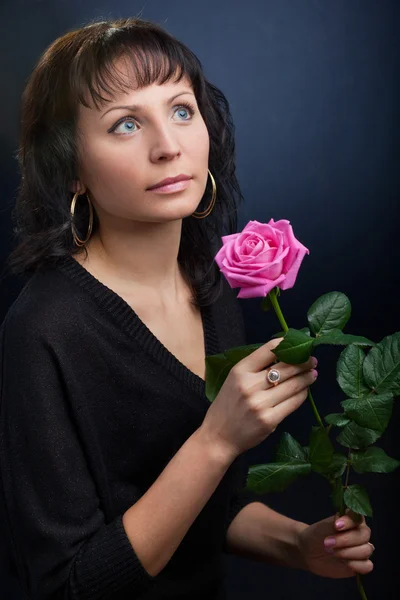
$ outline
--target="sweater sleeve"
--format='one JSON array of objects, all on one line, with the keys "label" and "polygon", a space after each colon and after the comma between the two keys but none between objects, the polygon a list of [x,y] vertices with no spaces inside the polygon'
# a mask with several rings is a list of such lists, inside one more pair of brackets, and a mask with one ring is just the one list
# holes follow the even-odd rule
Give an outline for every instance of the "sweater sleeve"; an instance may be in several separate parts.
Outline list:
[{"label": "sweater sleeve", "polygon": [[261,501],[259,497],[256,493],[249,490],[244,490],[247,479],[247,468],[243,455],[238,456],[238,464],[236,481],[236,485],[233,493],[230,499],[229,507],[225,527],[225,534],[222,552],[229,553],[227,545],[227,534],[229,527],[237,515],[244,507],[253,502],[259,502]]},{"label": "sweater sleeve", "polygon": [[[238,464],[236,472],[235,485],[230,501],[225,527],[225,534],[223,548],[223,553],[228,553],[226,538],[227,532],[229,527],[237,515],[244,507],[253,502],[260,502],[260,498],[254,492],[248,491],[243,491],[246,485],[247,477],[247,470],[244,455],[240,455],[236,460]],[[240,301],[237,297],[237,291],[231,288],[223,275],[223,286],[227,295],[230,300],[228,315],[228,322],[235,324],[237,338],[237,342],[233,346],[244,345],[247,343],[247,337],[242,305]]]},{"label": "sweater sleeve", "polygon": [[32,600],[97,600],[108,598],[116,599],[129,597],[133,600],[150,587],[155,579],[147,572],[136,555],[124,529],[121,514],[110,522],[106,522],[77,429],[74,425],[72,412],[68,404],[65,386],[53,349],[38,333],[17,323],[15,318],[7,330],[5,320],[0,332],[0,504],[10,552],[26,595]]}]

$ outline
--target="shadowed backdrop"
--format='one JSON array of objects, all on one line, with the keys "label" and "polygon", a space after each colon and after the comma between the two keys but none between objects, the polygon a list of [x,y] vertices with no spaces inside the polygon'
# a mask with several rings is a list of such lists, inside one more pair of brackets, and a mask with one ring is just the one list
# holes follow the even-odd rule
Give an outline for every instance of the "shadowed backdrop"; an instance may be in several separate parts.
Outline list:
[{"label": "shadowed backdrop", "polygon": [[[57,37],[95,17],[137,16],[157,22],[186,44],[200,57],[207,78],[227,95],[236,127],[237,170],[245,200],[239,212],[239,231],[250,220],[289,219],[297,238],[311,250],[302,263],[295,287],[280,295],[280,304],[289,326],[305,327],[307,309],[320,294],[335,290],[346,293],[352,302],[352,315],[344,330],[377,341],[399,329],[400,246],[398,238],[400,160],[399,155],[399,123],[400,3],[396,0],[293,0],[176,2],[156,0],[146,3],[118,0],[103,2],[68,0],[3,0],[0,7],[0,53],[2,80],[0,120],[0,169],[2,186],[0,216],[0,323],[25,282],[9,273],[5,261],[13,246],[11,218],[19,176],[15,154],[18,143],[20,97],[27,79],[41,53]],[[228,577],[226,584],[230,600],[260,598],[283,600],[301,597],[350,600],[358,597],[354,580],[331,580],[228,556],[226,562]],[[399,528],[400,470],[387,475],[367,474],[351,480],[367,486],[375,516],[367,521],[372,529],[374,571],[363,579],[369,600],[398,598],[396,579]],[[284,492],[259,498],[277,511],[309,523],[333,514],[327,482],[314,474],[293,484]],[[317,351],[319,377],[312,392],[322,415],[337,411],[344,396],[335,380],[335,367],[341,348],[320,347]],[[264,443],[246,453],[248,465],[273,461],[273,452],[283,430],[289,432],[305,446],[314,417],[306,402],[298,411],[288,417]],[[262,313],[259,299],[239,300],[245,316],[248,343],[262,343],[281,328],[272,312]],[[391,456],[400,459],[398,400],[389,427],[378,444]],[[13,579],[0,569],[0,595],[8,600],[22,599]]]}]

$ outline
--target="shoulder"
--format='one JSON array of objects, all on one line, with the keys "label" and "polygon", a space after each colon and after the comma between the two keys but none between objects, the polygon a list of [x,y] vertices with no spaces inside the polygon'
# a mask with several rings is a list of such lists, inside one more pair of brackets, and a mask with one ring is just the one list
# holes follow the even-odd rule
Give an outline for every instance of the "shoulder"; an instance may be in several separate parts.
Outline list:
[{"label": "shoulder", "polygon": [[8,310],[3,321],[1,329],[6,330],[11,337],[15,336],[29,340],[34,339],[50,340],[54,335],[60,336],[72,326],[76,327],[80,318],[79,303],[79,289],[75,286],[61,272],[54,268],[33,274],[25,284]]}]

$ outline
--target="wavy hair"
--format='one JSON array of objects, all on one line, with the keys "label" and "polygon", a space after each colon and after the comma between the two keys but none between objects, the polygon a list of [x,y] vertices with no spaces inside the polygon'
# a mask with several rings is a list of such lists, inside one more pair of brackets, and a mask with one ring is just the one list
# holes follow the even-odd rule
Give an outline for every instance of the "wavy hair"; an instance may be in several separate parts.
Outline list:
[{"label": "wavy hair", "polygon": [[[73,255],[78,249],[73,242],[70,183],[77,178],[78,146],[77,116],[79,103],[89,108],[87,97],[98,108],[109,101],[101,95],[103,91],[112,97],[114,93],[127,91],[130,85],[114,67],[115,61],[124,57],[132,68],[138,89],[156,82],[162,84],[176,76],[176,82],[186,75],[192,85],[200,111],[207,127],[210,140],[209,167],[217,186],[217,199],[211,215],[201,220],[188,216],[183,219],[178,259],[185,277],[195,291],[194,304],[201,307],[212,304],[221,293],[222,276],[214,258],[222,243],[221,237],[236,232],[238,206],[243,197],[236,177],[234,127],[227,99],[219,89],[206,80],[199,60],[187,47],[155,23],[136,18],[122,18],[114,20],[95,20],[58,38],[44,51],[32,72],[22,95],[20,136],[17,157],[21,175],[15,206],[12,211],[13,231],[19,239],[17,245],[8,258],[8,264],[14,274],[30,275],[69,254]],[[80,238],[86,237],[89,215],[88,202],[79,202],[72,220]],[[204,210],[210,203],[212,190],[210,179],[197,210]],[[98,229],[98,218],[94,209],[93,233]]]}]

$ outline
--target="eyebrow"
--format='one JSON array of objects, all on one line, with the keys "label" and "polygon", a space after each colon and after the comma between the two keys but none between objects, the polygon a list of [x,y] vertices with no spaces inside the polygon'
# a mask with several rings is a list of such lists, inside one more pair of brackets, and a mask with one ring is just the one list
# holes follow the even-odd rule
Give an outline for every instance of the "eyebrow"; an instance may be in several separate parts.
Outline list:
[{"label": "eyebrow", "polygon": [[[146,107],[143,107],[139,105],[122,105],[118,106],[115,106],[107,110],[100,118],[101,119],[109,112],[113,110],[122,109],[126,109],[137,112],[141,111]],[[180,96],[186,94],[195,95],[190,91],[182,91],[172,97],[168,100],[165,101],[165,105],[167,105]]]}]

